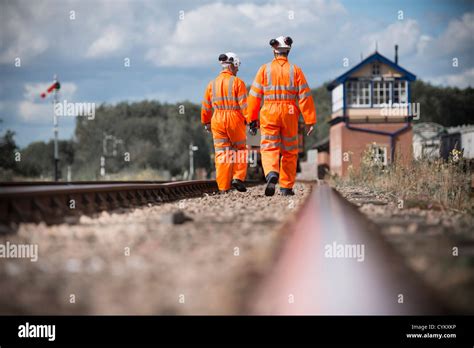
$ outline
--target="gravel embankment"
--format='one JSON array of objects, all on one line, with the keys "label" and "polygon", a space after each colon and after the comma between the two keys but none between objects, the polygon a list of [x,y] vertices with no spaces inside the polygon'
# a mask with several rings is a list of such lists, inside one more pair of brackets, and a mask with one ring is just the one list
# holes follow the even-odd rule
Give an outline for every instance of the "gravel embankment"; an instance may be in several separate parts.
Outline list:
[{"label": "gravel embankment", "polygon": [[[267,270],[284,233],[279,227],[296,212],[310,190],[310,185],[296,184],[296,197],[283,197],[278,194],[270,198],[263,196],[263,186],[250,188],[246,194],[235,192],[223,195],[211,195],[165,204],[111,213],[104,212],[94,218],[82,216],[78,224],[49,226],[42,224],[21,224],[17,234],[0,237],[0,244],[38,244],[38,262],[32,262],[28,259],[0,258],[0,314],[227,314],[240,313],[242,302],[247,294]],[[179,210],[193,220],[178,224],[173,223],[170,214]]]},{"label": "gravel embankment", "polygon": [[458,313],[474,313],[474,216],[452,209],[442,209],[441,207],[420,202],[401,201],[395,195],[372,191],[366,188],[346,186],[338,186],[338,191],[347,199],[358,206],[361,211],[380,227],[384,236],[406,259],[409,266],[420,274],[422,278],[439,292],[444,300]]}]

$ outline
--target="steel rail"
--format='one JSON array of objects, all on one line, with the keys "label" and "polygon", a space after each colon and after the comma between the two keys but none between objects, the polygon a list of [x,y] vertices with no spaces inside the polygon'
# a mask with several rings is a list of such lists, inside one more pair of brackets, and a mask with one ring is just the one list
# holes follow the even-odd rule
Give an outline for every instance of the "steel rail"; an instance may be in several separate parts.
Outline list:
[{"label": "steel rail", "polygon": [[117,184],[126,183],[149,184],[158,184],[167,183],[171,181],[154,180],[120,181],[113,181],[105,180],[103,181],[9,181],[5,182],[5,181],[0,182],[0,187],[17,186],[38,186],[42,185],[47,186],[73,185],[78,185],[101,184]]},{"label": "steel rail", "polygon": [[12,223],[29,222],[39,222],[43,221],[49,224],[62,223],[67,216],[77,217],[84,214],[93,214],[105,210],[111,210],[119,208],[127,208],[140,205],[161,203],[200,195],[217,191],[217,183],[212,180],[197,180],[195,181],[187,181],[160,183],[127,182],[111,183],[92,182],[87,184],[79,183],[59,185],[55,184],[27,185],[16,185],[0,187],[0,224],[8,225]]},{"label": "steel rail", "polygon": [[395,252],[383,238],[376,225],[370,222],[356,207],[327,185],[313,185],[313,191],[295,217],[284,226],[282,231],[286,236],[272,270],[251,295],[244,306],[244,312],[254,314],[313,315],[387,315],[442,314],[448,311],[438,300],[435,294],[406,266],[402,257]]}]

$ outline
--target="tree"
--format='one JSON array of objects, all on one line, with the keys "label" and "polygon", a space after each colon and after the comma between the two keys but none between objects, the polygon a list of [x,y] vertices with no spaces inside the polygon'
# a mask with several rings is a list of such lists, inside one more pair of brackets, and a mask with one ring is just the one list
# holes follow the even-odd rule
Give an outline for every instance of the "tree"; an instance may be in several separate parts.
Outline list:
[{"label": "tree", "polygon": [[[54,168],[54,142],[51,140],[47,143],[40,141],[31,143],[25,148],[21,150],[21,160],[18,165],[18,173],[27,177],[46,177],[52,179]],[[74,143],[70,140],[60,140],[58,143],[60,171],[62,173],[66,173],[66,167],[74,162]]]},{"label": "tree", "polygon": [[[211,163],[209,155],[211,150],[212,140],[202,129],[200,122],[200,106],[186,101],[174,104],[164,104],[154,101],[144,101],[135,103],[120,103],[116,105],[101,105],[96,111],[95,120],[77,119],[75,135],[76,145],[74,172],[83,178],[96,179],[100,169],[100,157],[106,155],[106,172],[111,173],[126,169],[138,170],[147,167],[160,170],[169,170],[172,175],[182,174],[188,168],[189,162],[188,147],[191,142],[199,147],[195,157],[195,166],[209,169]],[[104,154],[103,147],[106,137],[117,139],[122,144],[117,147],[118,153],[114,156],[110,153]],[[129,162],[123,160],[123,152],[131,153]]]},{"label": "tree", "polygon": [[15,154],[17,151],[17,146],[14,140],[15,133],[9,130],[6,130],[5,134],[0,137],[0,167],[6,170],[10,170],[15,171],[17,168],[17,163],[15,159]]},{"label": "tree", "polygon": [[420,118],[417,122],[435,122],[447,127],[472,123],[472,116],[474,113],[474,106],[472,102],[474,99],[474,89],[470,87],[462,90],[458,88],[434,86],[428,83],[421,81],[415,81],[411,86],[412,102],[416,103],[420,103]]}]

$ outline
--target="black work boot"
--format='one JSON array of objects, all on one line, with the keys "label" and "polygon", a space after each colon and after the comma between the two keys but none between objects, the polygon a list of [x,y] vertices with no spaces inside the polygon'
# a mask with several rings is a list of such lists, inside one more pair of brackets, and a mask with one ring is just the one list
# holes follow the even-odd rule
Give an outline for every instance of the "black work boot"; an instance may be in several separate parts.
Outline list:
[{"label": "black work boot", "polygon": [[234,187],[237,191],[242,192],[246,192],[247,190],[244,183],[239,179],[233,179],[231,183],[232,187]]},{"label": "black work boot", "polygon": [[281,191],[282,196],[291,196],[295,195],[294,191],[290,188],[280,188],[280,193]]},{"label": "black work boot", "polygon": [[275,188],[276,184],[277,183],[279,178],[279,174],[275,172],[271,171],[266,177],[267,181],[267,185],[265,191],[265,195],[268,196],[273,196],[275,192]]}]

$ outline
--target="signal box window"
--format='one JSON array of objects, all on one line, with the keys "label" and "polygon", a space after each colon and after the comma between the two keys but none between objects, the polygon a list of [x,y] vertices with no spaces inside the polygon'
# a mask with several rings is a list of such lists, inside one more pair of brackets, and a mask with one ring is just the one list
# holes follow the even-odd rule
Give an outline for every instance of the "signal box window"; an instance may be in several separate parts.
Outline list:
[{"label": "signal box window", "polygon": [[372,75],[375,76],[379,76],[380,74],[380,65],[376,63],[372,65]]}]

